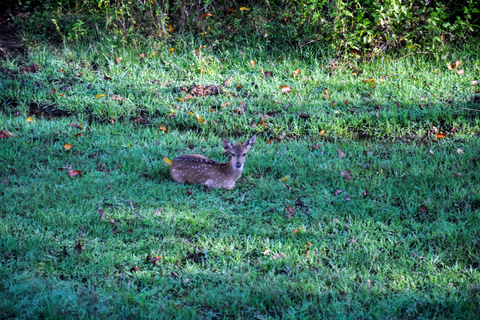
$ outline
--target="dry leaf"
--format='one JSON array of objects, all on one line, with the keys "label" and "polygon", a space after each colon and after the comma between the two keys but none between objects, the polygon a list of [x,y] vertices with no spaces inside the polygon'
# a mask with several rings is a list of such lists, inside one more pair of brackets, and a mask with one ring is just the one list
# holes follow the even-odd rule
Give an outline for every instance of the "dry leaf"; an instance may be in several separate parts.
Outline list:
[{"label": "dry leaf", "polygon": [[263,117],[261,117],[261,119],[259,123],[259,125],[260,125],[265,128],[266,126],[265,122]]},{"label": "dry leaf", "polygon": [[256,63],[256,62],[252,60],[250,61],[251,67],[254,67]]},{"label": "dry leaf", "polygon": [[68,143],[64,145],[64,147],[66,150],[70,150],[72,146],[72,144],[70,143]]},{"label": "dry leaf", "polygon": [[326,134],[325,133],[325,130],[321,130],[319,134],[322,135]]},{"label": "dry leaf", "polygon": [[294,233],[292,234],[295,234],[301,230],[303,228],[300,227],[292,232]]},{"label": "dry leaf", "polygon": [[341,172],[340,175],[343,178],[347,180],[351,180],[351,172],[349,170],[345,170]]},{"label": "dry leaf", "polygon": [[83,135],[83,133],[81,132],[76,134],[75,133],[74,137],[77,138]]},{"label": "dry leaf", "polygon": [[78,176],[76,175],[81,175],[82,173],[81,171],[74,169],[76,170],[71,170],[66,173],[71,177]]},{"label": "dry leaf", "polygon": [[286,211],[289,213],[286,216],[287,220],[288,219],[292,218],[295,214],[295,209],[293,207],[289,206],[290,207],[285,208],[285,212]]},{"label": "dry leaf", "polygon": [[239,10],[241,11],[245,11],[249,10],[249,9],[245,7],[241,7]]},{"label": "dry leaf", "polygon": [[437,133],[436,135],[438,139],[445,138],[446,136],[446,134],[444,133]]},{"label": "dry leaf", "polygon": [[328,89],[325,89],[324,93],[324,97],[327,99],[329,99],[329,94]]},{"label": "dry leaf", "polygon": [[206,12],[204,13],[201,15],[200,15],[199,19],[203,19],[209,16],[213,16],[212,15],[211,13]]},{"label": "dry leaf", "polygon": [[280,86],[281,90],[282,93],[286,93],[291,92],[291,88],[288,86]]},{"label": "dry leaf", "polygon": [[116,60],[116,64],[119,64],[120,61],[124,59],[121,57],[117,57]]},{"label": "dry leaf", "polygon": [[300,71],[302,70],[299,69],[295,70],[292,74],[292,78],[294,78],[299,74],[302,72]]},{"label": "dry leaf", "polygon": [[426,206],[425,205],[421,205],[419,208],[421,212],[426,213],[428,212],[428,210]]},{"label": "dry leaf", "polygon": [[100,98],[105,96],[105,94],[99,94],[95,95],[96,98]]},{"label": "dry leaf", "polygon": [[343,159],[345,157],[345,153],[340,149],[337,149],[338,155],[340,158],[341,159]]},{"label": "dry leaf", "polygon": [[289,177],[285,176],[286,177],[282,178],[282,181],[286,181]]},{"label": "dry leaf", "polygon": [[459,148],[457,150],[458,155],[459,154],[464,154],[463,150]]},{"label": "dry leaf", "polygon": [[[172,24],[169,24],[168,27],[170,35],[172,32],[173,34],[173,28]],[[170,49],[172,53],[174,51],[172,49],[174,48]]]},{"label": "dry leaf", "polygon": [[56,88],[53,88],[51,91],[47,92],[48,95],[56,93]]},{"label": "dry leaf", "polygon": [[187,196],[188,194],[189,196],[193,194],[193,192],[190,188],[187,192]]}]

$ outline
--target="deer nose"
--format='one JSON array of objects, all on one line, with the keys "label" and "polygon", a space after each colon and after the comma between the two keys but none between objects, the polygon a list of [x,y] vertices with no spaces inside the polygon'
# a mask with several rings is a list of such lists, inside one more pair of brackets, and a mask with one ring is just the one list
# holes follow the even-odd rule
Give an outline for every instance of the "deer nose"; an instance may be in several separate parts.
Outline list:
[{"label": "deer nose", "polygon": [[236,169],[241,168],[242,164],[240,163],[237,163],[235,164],[235,168],[238,168]]}]

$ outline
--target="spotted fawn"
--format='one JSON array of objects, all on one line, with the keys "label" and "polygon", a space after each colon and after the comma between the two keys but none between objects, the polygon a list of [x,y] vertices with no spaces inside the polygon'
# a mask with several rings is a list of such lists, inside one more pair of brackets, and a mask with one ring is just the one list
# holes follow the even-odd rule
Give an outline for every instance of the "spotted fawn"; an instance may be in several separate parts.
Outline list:
[{"label": "spotted fawn", "polygon": [[236,180],[240,177],[242,173],[247,151],[252,147],[256,139],[255,135],[245,143],[240,143],[234,146],[229,140],[223,139],[222,144],[226,152],[229,152],[232,156],[229,162],[225,163],[221,163],[197,154],[187,154],[174,158],[170,167],[170,174],[174,181],[181,182],[185,182],[204,185],[211,188],[224,188],[228,190],[234,188]]}]

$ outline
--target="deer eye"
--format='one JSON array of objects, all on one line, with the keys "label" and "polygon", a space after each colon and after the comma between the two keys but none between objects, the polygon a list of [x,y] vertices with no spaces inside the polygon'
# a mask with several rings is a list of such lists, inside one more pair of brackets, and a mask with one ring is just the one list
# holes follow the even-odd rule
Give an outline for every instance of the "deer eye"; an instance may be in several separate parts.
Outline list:
[{"label": "deer eye", "polygon": [[244,153],[243,156],[246,156],[246,153]]}]

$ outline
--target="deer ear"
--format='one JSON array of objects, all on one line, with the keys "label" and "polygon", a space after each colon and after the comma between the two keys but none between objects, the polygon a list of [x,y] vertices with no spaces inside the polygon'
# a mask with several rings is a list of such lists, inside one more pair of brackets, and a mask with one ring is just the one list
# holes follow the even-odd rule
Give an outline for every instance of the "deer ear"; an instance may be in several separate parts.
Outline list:
[{"label": "deer ear", "polygon": [[251,148],[255,142],[256,140],[256,135],[255,135],[249,139],[247,143],[247,150]]},{"label": "deer ear", "polygon": [[233,148],[232,144],[229,140],[223,139],[222,139],[221,143],[225,150],[231,150]]}]

